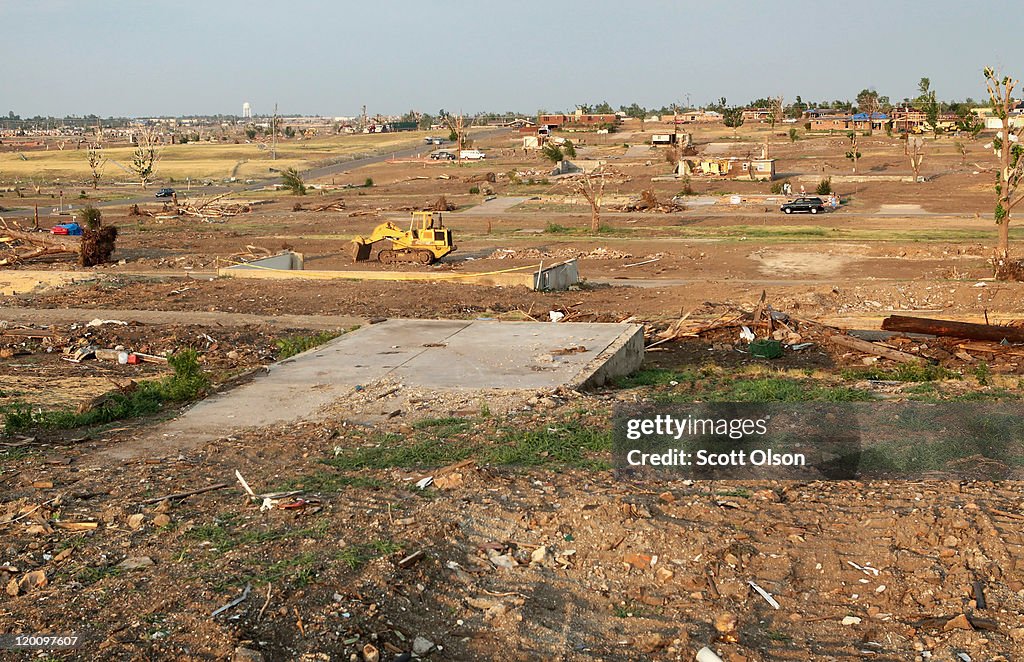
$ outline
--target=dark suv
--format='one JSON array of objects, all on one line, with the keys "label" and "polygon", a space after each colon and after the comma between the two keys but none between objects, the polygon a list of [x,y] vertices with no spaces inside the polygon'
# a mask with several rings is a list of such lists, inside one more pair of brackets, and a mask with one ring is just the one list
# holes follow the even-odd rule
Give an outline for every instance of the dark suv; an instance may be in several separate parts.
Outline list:
[{"label": "dark suv", "polygon": [[155,195],[155,197],[172,197],[176,191],[173,188],[161,188]]},{"label": "dark suv", "polygon": [[430,158],[436,160],[455,160],[456,156],[450,152],[442,150],[430,154]]},{"label": "dark suv", "polygon": [[818,197],[801,197],[784,204],[779,209],[788,214],[796,212],[808,212],[814,214],[826,211],[826,208],[822,199]]}]

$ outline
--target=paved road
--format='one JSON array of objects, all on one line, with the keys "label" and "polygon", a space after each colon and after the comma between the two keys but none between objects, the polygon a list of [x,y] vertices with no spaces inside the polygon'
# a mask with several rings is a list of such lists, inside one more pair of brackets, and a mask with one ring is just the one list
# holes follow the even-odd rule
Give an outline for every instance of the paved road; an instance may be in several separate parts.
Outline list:
[{"label": "paved road", "polygon": [[[309,180],[321,178],[361,168],[393,158],[405,158],[431,151],[433,147],[422,143],[413,147],[390,151],[376,155],[344,160],[324,166],[302,171],[303,178]],[[268,177],[253,184],[241,186],[225,186],[221,185],[195,188],[196,193],[205,196],[230,192],[241,192],[261,190],[269,184],[278,182],[280,177]],[[155,198],[154,193],[123,199],[94,203],[93,206],[101,208],[139,204],[150,204],[168,199]],[[473,138],[494,138],[511,130],[503,128],[495,128],[472,132]],[[2,216],[7,218],[30,217],[35,213],[33,209],[14,209],[3,212]]]}]

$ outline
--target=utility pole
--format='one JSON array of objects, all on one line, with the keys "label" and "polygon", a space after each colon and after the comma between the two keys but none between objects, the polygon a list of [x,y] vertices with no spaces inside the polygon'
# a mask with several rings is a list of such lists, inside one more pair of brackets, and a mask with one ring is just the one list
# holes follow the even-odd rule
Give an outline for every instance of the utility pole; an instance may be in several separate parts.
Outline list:
[{"label": "utility pole", "polygon": [[274,113],[272,119],[272,137],[271,156],[272,160],[276,160],[277,126],[277,119],[278,105],[276,102],[274,108]]}]

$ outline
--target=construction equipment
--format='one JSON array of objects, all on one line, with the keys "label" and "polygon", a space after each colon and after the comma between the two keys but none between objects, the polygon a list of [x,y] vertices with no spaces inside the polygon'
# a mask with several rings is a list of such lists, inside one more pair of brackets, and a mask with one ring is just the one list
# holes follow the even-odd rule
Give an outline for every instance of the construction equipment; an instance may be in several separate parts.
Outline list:
[{"label": "construction equipment", "polygon": [[370,236],[357,236],[352,242],[352,254],[355,262],[369,260],[373,245],[382,240],[391,240],[391,249],[381,249],[378,253],[378,260],[385,264],[393,264],[399,262],[416,262],[427,266],[455,250],[451,230],[444,226],[441,212],[413,211],[409,230],[403,230],[392,222],[386,222],[376,227]]}]

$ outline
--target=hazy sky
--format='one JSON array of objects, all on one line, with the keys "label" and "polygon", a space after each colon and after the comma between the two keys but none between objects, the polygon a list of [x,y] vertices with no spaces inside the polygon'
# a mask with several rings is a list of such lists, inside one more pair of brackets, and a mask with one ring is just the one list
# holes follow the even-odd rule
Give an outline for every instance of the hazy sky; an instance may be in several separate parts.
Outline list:
[{"label": "hazy sky", "polygon": [[976,4],[961,0],[901,1],[882,0],[670,1],[589,0],[486,2],[463,0],[352,2],[341,0],[240,1],[236,0],[0,0],[0,114],[12,110],[23,116],[81,114],[144,116],[240,112],[244,100],[258,113],[270,113],[276,100],[283,114],[355,115],[365,103],[370,114],[447,110],[568,110],[582,102],[659,106],[673,102],[703,104],[725,95],[733,105],[771,94],[807,100],[850,98],[867,86],[895,100],[915,96],[919,77],[928,76],[940,98],[983,97],[982,67],[1004,67],[1011,76],[1024,77],[1024,20],[1016,2],[997,0]]}]

